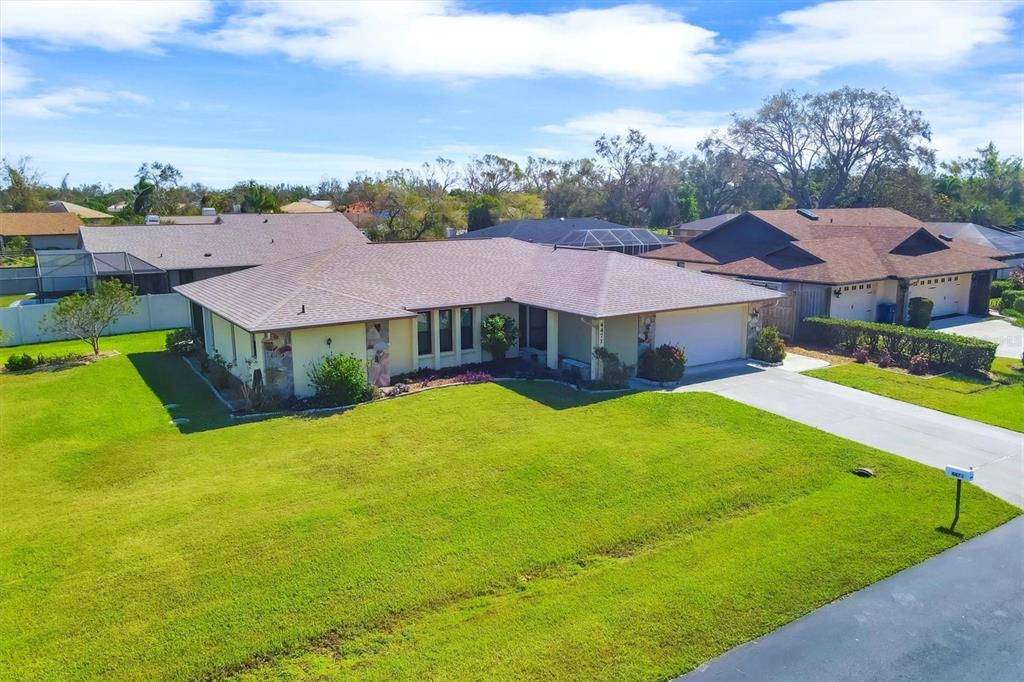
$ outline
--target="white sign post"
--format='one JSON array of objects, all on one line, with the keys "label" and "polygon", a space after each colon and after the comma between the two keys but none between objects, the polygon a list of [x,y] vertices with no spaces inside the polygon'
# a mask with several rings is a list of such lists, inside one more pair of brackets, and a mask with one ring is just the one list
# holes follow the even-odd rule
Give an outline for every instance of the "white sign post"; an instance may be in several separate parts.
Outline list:
[{"label": "white sign post", "polygon": [[974,478],[974,474],[973,467],[965,468],[949,465],[945,466],[945,474],[949,477],[956,479],[956,493],[955,514],[949,530],[953,532],[958,521],[960,512],[961,490],[962,483],[965,481],[972,482]]}]

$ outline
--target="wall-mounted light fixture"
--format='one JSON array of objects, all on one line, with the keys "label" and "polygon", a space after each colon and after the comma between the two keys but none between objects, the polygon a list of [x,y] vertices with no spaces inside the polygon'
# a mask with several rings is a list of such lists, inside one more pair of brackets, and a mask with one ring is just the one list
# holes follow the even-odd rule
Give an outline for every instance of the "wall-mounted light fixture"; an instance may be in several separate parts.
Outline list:
[{"label": "wall-mounted light fixture", "polygon": [[841,289],[837,288],[833,290],[833,293],[834,297],[839,298],[841,295]]},{"label": "wall-mounted light fixture", "polygon": [[326,340],[326,345],[330,346],[332,344],[332,340],[329,336]]}]

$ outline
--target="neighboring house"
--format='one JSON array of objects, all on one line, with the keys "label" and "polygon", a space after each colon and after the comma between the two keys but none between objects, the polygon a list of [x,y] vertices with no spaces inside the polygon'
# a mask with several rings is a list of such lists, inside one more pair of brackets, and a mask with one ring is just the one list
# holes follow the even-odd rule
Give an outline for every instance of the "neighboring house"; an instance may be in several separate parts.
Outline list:
[{"label": "neighboring house", "polygon": [[658,236],[648,229],[634,228],[594,218],[554,218],[550,219],[531,219],[512,221],[456,235],[453,239],[477,239],[509,237],[519,240],[538,244],[566,246],[595,250],[607,250],[636,255],[674,243],[671,238]]},{"label": "neighboring house", "polygon": [[339,213],[324,214],[284,215],[235,214],[219,216],[213,224],[96,227],[86,226],[81,227],[81,248],[91,256],[89,278],[115,278],[133,284],[141,294],[169,293],[174,286],[341,246],[364,245],[367,238]]},{"label": "neighboring house", "polygon": [[26,237],[32,249],[62,249],[75,248],[78,242],[78,231],[82,221],[75,213],[38,212],[27,212],[25,213],[0,213],[0,235],[6,242],[10,237],[21,236]]},{"label": "neighboring house", "polygon": [[328,201],[312,200],[304,197],[304,199],[286,204],[280,207],[280,213],[329,213],[334,211],[332,202]]},{"label": "neighboring house", "polygon": [[47,211],[58,213],[70,213],[76,215],[87,224],[110,220],[114,217],[112,215],[83,206],[69,202],[63,201],[51,201],[47,203]]},{"label": "neighboring house", "polygon": [[775,210],[746,212],[695,238],[647,254],[643,257],[674,263],[686,268],[737,278],[788,293],[787,299],[765,313],[786,337],[797,334],[799,321],[810,316],[823,315],[847,319],[890,321],[906,319],[909,298],[926,297],[934,302],[933,317],[964,313],[987,314],[989,286],[994,272],[1002,266],[999,251],[957,238],[946,239],[932,233],[924,223],[890,208],[861,209]]},{"label": "neighboring house", "polygon": [[781,294],[722,278],[663,266],[617,253],[552,247],[502,239],[383,243],[340,248],[174,287],[202,309],[195,326],[203,328],[206,352],[221,354],[241,379],[250,380],[254,369],[260,369],[267,384],[282,393],[308,396],[314,391],[306,375],[310,365],[328,354],[346,354],[370,361],[370,374],[386,386],[390,376],[424,367],[438,368],[490,360],[480,343],[480,323],[487,316],[496,312],[516,319],[520,331],[519,346],[509,354],[531,356],[552,368],[569,364],[594,377],[599,372],[592,362],[595,347],[606,347],[634,366],[643,347],[671,343],[685,348],[690,366],[745,357],[755,307]]},{"label": "neighboring house", "polygon": [[738,213],[725,213],[675,225],[670,228],[672,235],[681,241],[685,241],[689,239],[700,235],[736,217]]},{"label": "neighboring house", "polygon": [[959,240],[970,242],[1000,251],[1004,254],[996,258],[1006,264],[1004,268],[998,271],[997,277],[1002,278],[1008,277],[1015,267],[1024,266],[1024,231],[1015,231],[997,227],[991,227],[970,223],[932,222],[927,224],[931,232],[939,236],[944,234]]}]

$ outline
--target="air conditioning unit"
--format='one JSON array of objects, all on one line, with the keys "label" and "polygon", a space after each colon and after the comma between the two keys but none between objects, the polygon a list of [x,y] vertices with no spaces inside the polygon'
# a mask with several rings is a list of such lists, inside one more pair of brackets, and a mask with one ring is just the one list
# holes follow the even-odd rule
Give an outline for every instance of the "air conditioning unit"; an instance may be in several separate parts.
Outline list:
[{"label": "air conditioning unit", "polygon": [[201,210],[201,216],[217,216],[217,209],[210,207],[202,207]]},{"label": "air conditioning unit", "polygon": [[144,223],[146,225],[160,225],[160,218],[158,215],[150,214],[145,216]]}]

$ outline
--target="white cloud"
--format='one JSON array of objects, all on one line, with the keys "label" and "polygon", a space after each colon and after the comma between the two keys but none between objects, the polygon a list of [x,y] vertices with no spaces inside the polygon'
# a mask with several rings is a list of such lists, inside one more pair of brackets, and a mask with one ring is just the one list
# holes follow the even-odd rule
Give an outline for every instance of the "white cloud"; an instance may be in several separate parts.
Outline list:
[{"label": "white cloud", "polygon": [[1024,82],[1017,79],[1014,87],[1013,79],[999,76],[968,90],[940,91],[902,97],[905,106],[921,110],[933,128],[932,145],[936,149],[939,160],[950,160],[964,156],[973,156],[976,149],[992,141],[1003,155],[1024,156],[1024,111],[1020,103],[1024,98]]},{"label": "white cloud", "polygon": [[0,93],[7,93],[23,89],[34,80],[29,70],[20,64],[19,57],[15,52],[0,42]]},{"label": "white cloud", "polygon": [[601,135],[625,134],[631,128],[641,130],[654,145],[667,146],[683,152],[692,151],[703,138],[714,129],[723,129],[729,125],[729,115],[724,113],[699,111],[695,112],[671,111],[663,113],[637,109],[622,108],[611,111],[591,113],[572,119],[560,124],[546,125],[538,129],[543,132],[584,138],[589,143]]},{"label": "white cloud", "polygon": [[47,178],[59,178],[70,172],[73,182],[100,182],[126,187],[134,182],[133,175],[141,162],[154,159],[171,163],[181,170],[186,182],[200,182],[217,187],[228,187],[239,181],[251,179],[268,183],[291,183],[314,184],[327,175],[346,179],[362,173],[376,174],[391,169],[418,168],[425,158],[403,159],[333,152],[289,152],[265,149],[160,145],[59,142],[44,140],[19,140],[5,144],[5,154],[15,158],[24,154],[32,157],[34,166],[42,170]]},{"label": "white cloud", "polygon": [[83,113],[94,113],[99,111],[96,105],[125,101],[135,104],[143,104],[148,101],[147,97],[128,91],[104,91],[81,87],[72,87],[29,96],[14,97],[6,96],[0,104],[5,115],[32,118],[54,118]]},{"label": "white cloud", "polygon": [[3,4],[3,20],[0,24],[0,35],[5,39],[22,39],[46,43],[57,48],[84,46],[97,47],[109,51],[155,49],[158,42],[178,38],[177,34],[191,24],[208,20],[213,16],[213,4],[208,0],[149,0],[128,2],[104,0],[87,2],[79,0],[63,1],[5,0]]},{"label": "white cloud", "polygon": [[730,58],[753,76],[773,76],[782,79],[814,77],[834,68],[862,64],[881,64],[896,70],[938,70],[962,63],[980,46],[996,44],[1010,39],[1012,20],[1007,15],[1017,6],[1015,2],[924,0],[892,0],[883,3],[872,0],[844,0],[781,13],[776,20],[782,27],[762,33],[736,50]]},{"label": "white cloud", "polygon": [[416,2],[345,2],[329,3],[302,1],[248,3],[210,37],[210,46],[230,53],[249,54],[278,52],[295,59],[326,66],[353,65],[369,70],[403,76],[422,76],[463,79],[550,74],[595,77],[641,87],[691,84],[708,80],[719,58],[712,55],[715,33],[685,22],[681,15],[649,4],[633,4],[601,9],[584,9],[548,14],[514,14],[463,9],[457,3],[444,0]]}]

